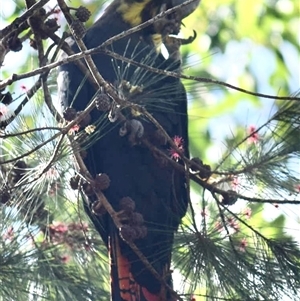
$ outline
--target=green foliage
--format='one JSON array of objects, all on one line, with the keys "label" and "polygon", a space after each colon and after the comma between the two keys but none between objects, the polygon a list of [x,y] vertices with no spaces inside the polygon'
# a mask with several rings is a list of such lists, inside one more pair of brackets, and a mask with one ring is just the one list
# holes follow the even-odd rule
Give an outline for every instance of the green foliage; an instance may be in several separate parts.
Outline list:
[{"label": "green foliage", "polygon": [[[224,205],[224,195],[204,186],[192,184],[191,205],[175,240],[173,257],[176,287],[188,301],[193,293],[196,300],[282,300],[283,296],[293,301],[299,298],[300,256],[295,234],[300,225],[296,219],[299,205],[299,147],[300,113],[299,101],[275,101],[244,94],[215,85],[184,79],[189,97],[189,146],[192,157],[199,157],[206,163],[211,164],[213,175],[206,183],[225,192],[233,190],[237,195],[237,202],[231,206]],[[75,172],[72,165],[72,147],[67,139],[60,140],[56,122],[44,104],[44,94],[38,93],[29,103],[1,137],[0,229],[0,300],[108,300],[109,283],[107,250],[100,238],[87,223],[80,192],[70,190],[69,183]],[[241,1],[218,0],[202,1],[196,12],[184,21],[183,36],[189,36],[194,28],[199,36],[194,43],[182,47],[184,74],[221,80],[249,90],[272,95],[286,96],[297,92],[299,88],[299,44],[297,39],[299,24],[299,5],[297,0]],[[1,79],[8,79],[13,73],[20,74],[37,68],[37,52],[27,46],[19,53],[9,53],[1,71]],[[31,78],[8,86],[6,91],[11,91],[16,104],[27,97],[22,85],[29,89],[35,81]],[[15,11],[3,21],[8,25],[25,11],[23,1],[11,1]],[[94,15],[85,26],[90,27],[105,1],[88,1],[86,5]],[[15,178],[20,172],[15,163],[21,160],[27,164],[21,168],[22,180]],[[61,35],[65,25],[62,14],[58,13]],[[54,82],[49,81],[52,97],[56,97]],[[72,1],[72,7],[78,7],[83,1]],[[48,40],[43,42],[45,49],[53,43]],[[59,150],[53,160],[53,156],[59,144]],[[36,146],[37,151],[29,153]],[[48,144],[44,142],[52,137]]]}]

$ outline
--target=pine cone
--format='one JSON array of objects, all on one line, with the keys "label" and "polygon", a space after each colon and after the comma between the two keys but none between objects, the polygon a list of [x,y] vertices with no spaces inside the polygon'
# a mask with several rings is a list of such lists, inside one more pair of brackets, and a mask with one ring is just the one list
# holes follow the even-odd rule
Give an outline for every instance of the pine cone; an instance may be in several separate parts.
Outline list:
[{"label": "pine cone", "polygon": [[225,194],[224,192],[222,195],[223,196],[222,203],[225,205],[231,205],[235,204],[238,199],[236,191],[232,190],[227,190]]},{"label": "pine cone", "polygon": [[28,166],[27,165],[24,161],[20,160],[16,162],[13,169],[14,173],[14,175],[13,182],[16,183],[24,176],[26,172],[25,170]]},{"label": "pine cone", "polygon": [[88,21],[91,15],[91,13],[86,7],[80,6],[76,11],[75,15],[78,19],[79,21],[84,22]]},{"label": "pine cone", "polygon": [[12,103],[13,99],[10,92],[5,93],[1,94],[0,95],[0,99],[1,103],[5,105],[10,105],[8,104]]},{"label": "pine cone", "polygon": [[95,101],[97,110],[105,112],[109,111],[111,107],[111,102],[109,96],[103,93],[97,95]]},{"label": "pine cone", "polygon": [[10,194],[7,189],[2,189],[4,190],[0,191],[0,203],[5,204],[9,201],[10,197]]},{"label": "pine cone", "polygon": [[96,189],[101,190],[105,190],[109,187],[110,183],[110,180],[107,174],[104,173],[96,175],[94,183]]},{"label": "pine cone", "polygon": [[120,227],[119,229],[119,233],[122,239],[126,241],[132,242],[133,241],[137,238],[137,233],[134,228],[128,225],[122,225],[121,229]]},{"label": "pine cone", "polygon": [[201,169],[196,168],[198,167],[193,166],[190,168],[194,171],[199,171],[199,173],[200,177],[205,179],[210,177],[211,175],[211,167],[208,165],[202,163],[204,162],[200,159],[196,157],[194,158],[192,158],[191,161],[195,163],[201,167]]},{"label": "pine cone", "polygon": [[69,107],[65,109],[63,113],[63,116],[66,121],[71,121],[75,119],[77,115],[77,113],[75,109],[70,107]]},{"label": "pine cone", "polygon": [[144,220],[143,215],[137,212],[134,212],[131,216],[130,224],[140,226],[144,223]]},{"label": "pine cone", "polygon": [[79,183],[79,179],[80,179],[78,175],[75,176],[70,179],[70,185],[73,190],[77,190],[78,188]]},{"label": "pine cone", "polygon": [[137,226],[139,227],[134,227],[136,238],[136,239],[140,239],[146,237],[147,235],[147,227],[145,226]]},{"label": "pine cone", "polygon": [[50,18],[52,19],[48,19],[45,23],[45,26],[51,30],[51,32],[55,32],[58,28],[59,29],[60,26],[57,24],[57,20],[54,18]]},{"label": "pine cone", "polygon": [[119,202],[120,211],[121,210],[123,210],[127,212],[133,212],[135,209],[135,202],[129,197],[123,197]]},{"label": "pine cone", "polygon": [[[203,162],[200,158],[196,157],[194,158],[193,158],[190,160],[194,163],[195,163],[200,166],[203,166]],[[191,170],[194,171],[200,171],[198,170],[200,169],[195,166],[191,166]]]},{"label": "pine cone", "polygon": [[18,51],[22,50],[22,43],[20,39],[20,38],[13,36],[11,37],[9,37],[7,41],[7,45],[10,50],[16,52],[20,52]]},{"label": "pine cone", "polygon": [[24,169],[26,169],[28,167],[26,163],[22,160],[20,160],[16,162],[14,166],[15,170],[15,172],[24,173]]}]

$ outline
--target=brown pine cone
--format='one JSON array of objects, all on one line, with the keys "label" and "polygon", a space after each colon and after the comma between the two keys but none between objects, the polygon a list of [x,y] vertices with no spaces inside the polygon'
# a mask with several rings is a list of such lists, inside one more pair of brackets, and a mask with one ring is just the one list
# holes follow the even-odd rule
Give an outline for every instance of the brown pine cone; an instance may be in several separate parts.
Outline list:
[{"label": "brown pine cone", "polygon": [[130,224],[131,223],[133,225],[141,226],[144,222],[144,220],[143,215],[137,212],[134,212],[131,216]]},{"label": "brown pine cone", "polygon": [[107,174],[103,173],[101,174],[97,174],[95,178],[94,184],[96,189],[101,190],[101,191],[106,189],[108,188],[110,184],[110,180]]},{"label": "brown pine cone", "polygon": [[119,228],[119,233],[122,239],[126,241],[132,242],[133,241],[137,238],[137,234],[134,228],[128,225],[123,225],[123,226]]},{"label": "brown pine cone", "polygon": [[86,7],[80,6],[76,11],[75,15],[78,19],[79,20],[82,22],[84,22],[88,21],[91,15],[91,13]]},{"label": "brown pine cone", "polygon": [[111,108],[111,102],[109,96],[103,93],[101,93],[96,96],[95,101],[97,110],[104,112],[106,112],[110,110]]},{"label": "brown pine cone", "polygon": [[70,107],[69,107],[65,109],[63,113],[63,116],[66,121],[71,121],[75,119],[77,115],[77,113],[75,109]]},{"label": "brown pine cone", "polygon": [[124,210],[126,212],[133,212],[135,209],[135,202],[129,197],[123,197],[119,202],[119,204],[120,210]]}]

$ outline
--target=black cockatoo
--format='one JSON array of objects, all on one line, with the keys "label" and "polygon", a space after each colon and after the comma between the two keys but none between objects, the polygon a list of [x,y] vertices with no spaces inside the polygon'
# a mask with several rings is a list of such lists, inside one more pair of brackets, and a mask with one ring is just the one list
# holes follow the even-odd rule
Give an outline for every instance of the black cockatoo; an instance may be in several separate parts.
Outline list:
[{"label": "black cockatoo", "polygon": [[[111,98],[107,109],[91,111],[91,122],[96,128],[87,145],[84,161],[92,176],[105,173],[109,176],[110,186],[102,192],[116,211],[123,210],[125,216],[124,227],[117,229],[107,212],[100,216],[92,209],[97,202],[97,198],[90,194],[85,209],[109,250],[111,261],[112,301],[163,301],[174,300],[163,282],[171,286],[171,275],[170,268],[173,237],[187,208],[187,192],[185,176],[177,171],[164,160],[155,155],[140,140],[144,138],[172,158],[180,161],[176,152],[167,142],[165,138],[156,127],[142,114],[137,114],[130,108],[119,108]],[[93,59],[101,75],[115,90],[120,97],[144,107],[161,125],[179,148],[188,156],[187,115],[187,102],[185,89],[179,79],[156,74],[140,67],[114,59],[105,53],[93,54]],[[180,28],[181,20],[192,12],[198,6],[199,0],[192,3],[166,16],[155,23],[139,31],[113,42],[108,49],[135,61],[157,68],[174,71],[180,69],[180,59],[172,52],[173,46],[169,47],[169,58],[167,59],[161,54],[161,44],[168,39],[170,34],[177,34]],[[86,33],[83,40],[88,49],[98,46],[110,38],[150,19],[162,12],[184,2],[184,0],[115,0],[106,9],[102,16]],[[59,71],[58,82],[58,97],[62,111],[69,107],[82,111],[98,93],[74,63],[62,65]],[[164,281],[159,280],[128,245],[125,240],[132,240]],[[116,110],[120,110],[127,121],[112,117]],[[74,51],[79,52],[75,42],[72,38],[68,42]],[[101,92],[100,100],[105,92]]]}]

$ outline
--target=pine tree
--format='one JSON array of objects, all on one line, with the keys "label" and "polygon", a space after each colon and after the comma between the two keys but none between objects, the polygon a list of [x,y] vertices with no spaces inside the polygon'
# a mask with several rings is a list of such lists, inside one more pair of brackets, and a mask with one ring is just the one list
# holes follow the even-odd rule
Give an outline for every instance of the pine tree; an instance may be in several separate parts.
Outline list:
[{"label": "pine tree", "polygon": [[[290,1],[283,7],[280,0],[258,5],[230,2],[227,6],[218,2],[209,4],[203,1],[194,15],[186,19],[184,33],[188,35],[195,29],[198,35],[195,42],[182,48],[182,72],[168,75],[180,77],[185,84],[189,99],[189,146],[192,159],[184,158],[180,152],[185,142],[179,137],[167,137],[175,142],[167,155],[155,150],[157,157],[172,164],[173,168],[183,173],[189,185],[190,195],[188,210],[175,236],[172,259],[173,289],[167,288],[179,300],[271,300],[299,300],[300,278],[299,220],[300,188],[299,166],[300,98],[293,80],[298,77],[288,59],[299,54],[294,26],[299,20],[296,11],[296,1]],[[63,31],[71,32],[64,24],[64,19],[73,18],[73,25],[82,28],[89,14],[84,8],[67,10],[64,1],[57,1],[59,6],[52,9],[45,5],[47,1],[26,1],[26,7],[17,2],[14,14],[6,18],[0,33],[1,90],[0,117],[1,128],[0,143],[1,180],[0,185],[0,300],[110,300],[109,260],[105,245],[84,211],[83,176],[75,170],[85,152],[79,142],[94,135],[93,127],[82,113],[71,112],[70,122],[59,119],[51,100],[56,97],[57,56],[61,48],[67,51]],[[154,82],[162,71],[149,67],[149,61],[139,63],[139,69],[152,73]],[[245,44],[255,50],[259,48],[270,57],[250,56]],[[199,60],[194,53],[203,53],[206,44],[210,44],[210,58]],[[27,61],[21,67],[16,67],[12,60],[19,54]],[[234,92],[226,82],[234,82],[245,91]],[[244,35],[252,31],[257,33],[251,42],[243,40]],[[227,131],[237,109],[241,117],[232,123],[231,132]],[[240,75],[235,63],[246,66],[245,74]],[[86,132],[77,131],[80,123],[85,123]],[[97,1],[86,5],[94,12]],[[112,53],[112,60],[117,64],[121,58]],[[223,73],[217,68],[225,66],[224,59],[229,66]],[[255,111],[258,116],[247,116]],[[125,70],[128,63],[123,59]],[[134,55],[129,63],[134,64]],[[120,69],[120,76],[126,72]]]}]

